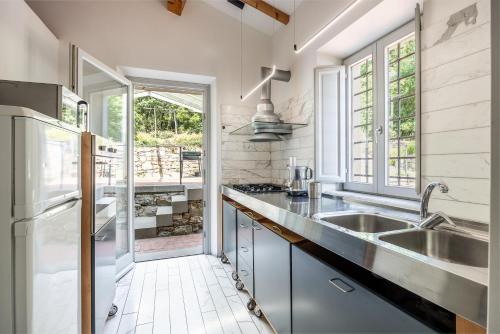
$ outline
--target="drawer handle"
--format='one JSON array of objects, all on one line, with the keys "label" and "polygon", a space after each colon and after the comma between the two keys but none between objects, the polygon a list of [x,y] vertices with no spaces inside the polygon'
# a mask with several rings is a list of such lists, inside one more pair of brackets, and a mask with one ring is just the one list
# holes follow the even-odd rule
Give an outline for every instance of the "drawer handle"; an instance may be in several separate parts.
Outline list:
[{"label": "drawer handle", "polygon": [[241,223],[238,225],[242,228],[248,228],[248,226],[242,223]]},{"label": "drawer handle", "polygon": [[348,293],[354,291],[355,289],[347,283],[341,279],[339,278],[334,278],[328,281],[330,282],[330,283],[344,293]]},{"label": "drawer handle", "polygon": [[240,270],[243,275],[244,276],[248,276],[248,271],[243,269],[240,269]]},{"label": "drawer handle", "polygon": [[273,225],[271,226],[272,230],[273,230],[280,234],[283,234],[282,230],[277,226],[275,225]]},{"label": "drawer handle", "polygon": [[248,247],[241,246],[240,248],[244,251],[242,252],[248,252],[249,251]]}]

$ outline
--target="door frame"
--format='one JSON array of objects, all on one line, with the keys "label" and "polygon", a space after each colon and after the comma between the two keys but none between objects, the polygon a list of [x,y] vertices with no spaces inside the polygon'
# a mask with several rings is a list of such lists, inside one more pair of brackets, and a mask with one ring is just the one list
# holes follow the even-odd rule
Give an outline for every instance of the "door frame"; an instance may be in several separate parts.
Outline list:
[{"label": "door frame", "polygon": [[[80,96],[83,96],[83,78],[81,74],[83,73],[83,62],[85,61],[104,72],[112,78],[127,87],[128,100],[127,109],[127,117],[126,121],[127,125],[127,190],[128,209],[127,211],[129,223],[128,226],[129,252],[116,259],[116,265],[117,269],[116,278],[117,281],[133,268],[135,264],[135,260],[134,256],[135,250],[135,233],[133,228],[134,212],[134,164],[129,162],[133,159],[134,148],[133,146],[134,142],[133,138],[134,128],[133,105],[133,87],[131,81],[77,46],[72,44],[70,45],[71,55],[71,60],[70,81],[73,92]],[[90,125],[91,114],[86,121]]]},{"label": "door frame", "polygon": [[[210,218],[212,202],[218,199],[212,199],[210,195],[212,186],[208,180],[207,176],[211,175],[211,170],[212,154],[210,154],[211,140],[211,131],[210,127],[211,121],[211,84],[194,83],[181,81],[176,81],[161,79],[155,79],[140,77],[126,76],[132,83],[132,92],[138,86],[154,89],[177,90],[182,90],[200,92],[203,96],[203,111],[202,115],[203,125],[202,162],[203,166],[202,175],[203,206],[203,254],[210,254],[211,244],[211,220]],[[135,117],[133,108],[132,113]],[[133,123],[134,117],[131,118]]]}]

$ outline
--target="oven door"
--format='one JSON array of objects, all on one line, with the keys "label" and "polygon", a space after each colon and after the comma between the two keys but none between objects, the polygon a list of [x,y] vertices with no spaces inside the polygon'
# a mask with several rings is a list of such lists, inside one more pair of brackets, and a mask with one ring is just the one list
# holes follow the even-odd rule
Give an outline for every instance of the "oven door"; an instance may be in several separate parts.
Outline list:
[{"label": "oven door", "polygon": [[119,159],[100,156],[93,156],[94,174],[94,221],[92,233],[98,233],[101,228],[112,218],[116,217],[117,208],[116,189],[117,172]]}]

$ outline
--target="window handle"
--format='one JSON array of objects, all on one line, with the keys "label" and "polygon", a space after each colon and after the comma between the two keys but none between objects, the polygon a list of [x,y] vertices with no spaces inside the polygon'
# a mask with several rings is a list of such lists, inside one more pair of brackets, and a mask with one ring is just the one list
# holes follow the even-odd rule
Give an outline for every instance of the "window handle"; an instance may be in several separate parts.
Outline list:
[{"label": "window handle", "polygon": [[[382,124],[381,126],[380,124],[375,130],[376,134],[378,135],[382,135],[384,131],[383,128]],[[375,136],[375,142],[378,143],[378,136]]]}]

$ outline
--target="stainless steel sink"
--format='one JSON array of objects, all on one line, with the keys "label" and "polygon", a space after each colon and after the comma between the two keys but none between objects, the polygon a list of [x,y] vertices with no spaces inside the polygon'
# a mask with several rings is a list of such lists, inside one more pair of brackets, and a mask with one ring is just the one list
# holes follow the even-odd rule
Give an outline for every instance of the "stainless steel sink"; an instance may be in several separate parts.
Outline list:
[{"label": "stainless steel sink", "polygon": [[397,220],[374,214],[368,214],[364,213],[362,214],[353,214],[336,216],[324,217],[320,218],[321,220],[356,232],[371,233],[379,233],[391,231],[408,229],[414,226],[403,221]]},{"label": "stainless steel sink", "polygon": [[446,231],[426,230],[416,230],[382,236],[378,239],[418,253],[423,255],[453,263],[486,268],[488,265],[488,243],[481,240]]}]

